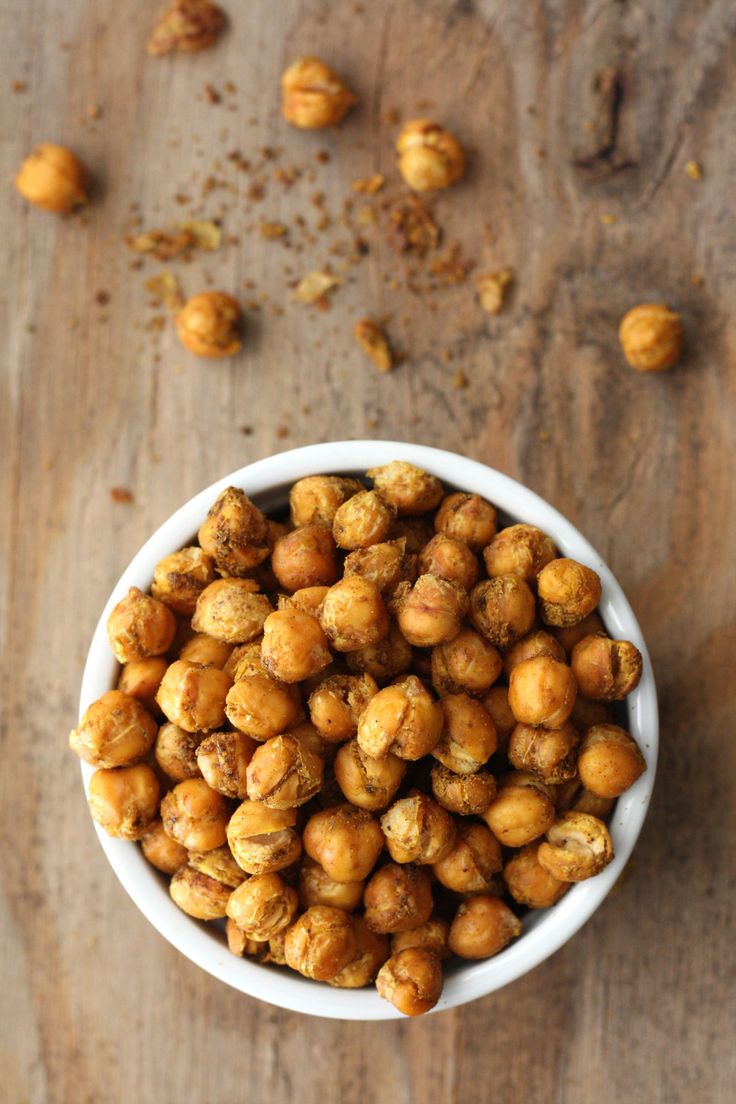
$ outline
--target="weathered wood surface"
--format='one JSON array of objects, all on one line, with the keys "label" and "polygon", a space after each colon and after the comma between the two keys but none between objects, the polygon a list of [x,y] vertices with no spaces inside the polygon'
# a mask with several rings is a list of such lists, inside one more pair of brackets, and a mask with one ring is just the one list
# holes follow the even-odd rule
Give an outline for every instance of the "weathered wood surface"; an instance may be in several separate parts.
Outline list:
[{"label": "weathered wood surface", "polygon": [[[5,259],[0,324],[5,346],[0,409],[3,598],[0,1097],[29,1104],[252,1100],[311,1104],[478,1100],[610,1104],[732,1101],[734,1080],[734,625],[736,508],[733,477],[736,268],[736,68],[733,0],[554,2],[228,2],[232,26],[215,50],[199,56],[151,59],[143,53],[152,7],[101,0],[7,0],[0,8],[3,179],[39,139],[67,142],[91,165],[98,185],[85,218],[60,220],[24,206],[7,188],[0,216]],[[463,451],[520,478],[563,510],[603,552],[631,597],[650,645],[661,692],[663,739],[656,798],[628,876],[586,928],[551,960],[506,990],[462,1009],[414,1023],[345,1026],[278,1012],[217,984],[165,944],[126,898],[96,842],[81,799],[77,764],[66,748],[87,643],[111,584],[150,531],[190,494],[235,467],[285,447],[347,435],[407,438]],[[336,217],[353,178],[384,171],[395,196],[390,108],[404,117],[425,111],[448,123],[474,152],[467,180],[435,204],[445,234],[482,268],[514,267],[518,282],[505,312],[491,321],[478,312],[470,282],[422,297],[409,292],[380,226],[365,228],[371,250],[323,314],[289,302],[288,281],[326,262],[330,243],[351,236],[335,225],[301,253],[246,229],[260,219],[317,218],[308,196],[319,189]],[[246,298],[269,296],[261,311],[249,313],[247,350],[231,363],[196,362],[179,348],[170,329],[152,334],[144,280],[161,266],[134,270],[121,238],[135,202],[147,228],[180,218],[175,192],[196,196],[210,172],[238,186],[239,195],[216,189],[199,204],[240,241],[177,270],[190,294],[207,279]],[[295,134],[278,117],[277,83],[286,62],[313,51],[339,67],[360,95],[361,106],[335,134]],[[683,312],[688,337],[683,363],[664,378],[641,378],[622,363],[615,332],[624,309],[647,298],[665,300]],[[310,164],[315,174],[287,190],[272,181],[262,202],[246,211],[244,177],[224,156],[234,148],[257,161],[262,145],[282,150],[276,163]],[[388,378],[375,373],[352,344],[351,325],[363,314],[383,315],[407,362]],[[201,89],[230,80],[238,89],[211,105]],[[113,485],[131,489],[134,504],[111,502]],[[683,172],[692,157],[705,166],[699,184]],[[450,386],[456,367],[468,374],[468,389]]]}]

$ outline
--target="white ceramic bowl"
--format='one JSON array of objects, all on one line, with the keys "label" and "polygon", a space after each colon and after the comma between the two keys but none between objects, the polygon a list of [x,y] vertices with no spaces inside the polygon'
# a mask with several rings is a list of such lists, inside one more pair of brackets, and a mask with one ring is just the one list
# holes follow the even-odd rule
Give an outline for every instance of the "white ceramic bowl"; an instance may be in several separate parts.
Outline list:
[{"label": "white ceramic bowl", "polygon": [[[574,886],[552,909],[527,914],[522,937],[491,959],[457,965],[447,972],[443,994],[436,1010],[451,1008],[495,991],[532,969],[557,950],[590,918],[621,874],[639,835],[653,789],[658,745],[658,714],[654,677],[642,633],[624,593],[605,563],[580,533],[550,505],[516,481],[477,462],[446,451],[401,442],[345,441],[309,446],[278,454],[236,471],[195,496],[168,519],[138,552],[116,585],[97,624],[84,671],[80,705],[81,712],[115,684],[119,668],[107,644],[106,623],[110,611],[132,585],[148,590],[157,561],[191,541],[214,498],[229,484],[240,487],[266,510],[284,504],[288,487],[301,476],[324,473],[362,474],[368,468],[397,459],[409,461],[440,477],[447,486],[478,493],[493,502],[509,518],[534,524],[551,535],[561,552],[594,568],[603,581],[600,613],[612,637],[633,640],[643,655],[643,673],[638,688],[627,698],[628,727],[644,753],[649,769],[617,802],[610,826],[616,857],[600,875]],[[166,880],[146,862],[138,845],[109,837],[96,825],[99,840],[122,886],[158,931],[193,962],[236,989],[286,1009],[340,1019],[373,1020],[401,1017],[373,988],[360,990],[334,989],[281,968],[263,966],[229,953],[221,926],[207,925],[187,917],[169,898]],[[86,788],[93,769],[82,763],[83,780]]]}]

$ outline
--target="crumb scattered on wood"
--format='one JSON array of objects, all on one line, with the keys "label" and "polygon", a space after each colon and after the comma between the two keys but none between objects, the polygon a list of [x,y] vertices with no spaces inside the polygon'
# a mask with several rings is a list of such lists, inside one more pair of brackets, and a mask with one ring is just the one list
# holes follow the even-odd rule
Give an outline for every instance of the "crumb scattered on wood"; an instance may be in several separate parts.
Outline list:
[{"label": "crumb scattered on wood", "polygon": [[327,303],[326,297],[327,293],[339,285],[340,281],[337,277],[327,271],[315,270],[300,280],[293,293],[292,299],[310,305]]},{"label": "crumb scattered on wood", "polygon": [[167,270],[146,280],[144,285],[149,294],[158,302],[162,303],[169,309],[177,309],[181,307],[184,301],[179,282],[176,276]]},{"label": "crumb scattered on wood", "polygon": [[112,487],[109,492],[112,500],[117,503],[130,504],[134,502],[134,496],[129,489],[122,487]]},{"label": "crumb scattered on wood", "polygon": [[264,221],[260,223],[259,229],[262,237],[269,239],[276,239],[284,237],[287,232],[287,227],[284,223],[276,221]]},{"label": "crumb scattered on wood", "polygon": [[12,92],[17,94],[26,92],[28,88],[28,83],[24,80],[15,80],[11,82],[10,88]]},{"label": "crumb scattered on wood", "polygon": [[453,374],[451,379],[452,387],[457,390],[461,390],[466,389],[469,385],[469,379],[466,373],[461,369],[456,369]]},{"label": "crumb scattered on wood", "polygon": [[688,160],[684,167],[686,175],[694,181],[701,181],[703,178],[703,169],[701,164],[696,160]]},{"label": "crumb scattered on wood", "polygon": [[210,220],[188,220],[169,230],[160,230],[156,229],[137,234],[129,234],[125,236],[125,244],[132,251],[153,256],[158,260],[169,260],[179,257],[186,259],[195,251],[215,252],[222,244],[222,231],[216,223]]},{"label": "crumb scattered on wood", "polygon": [[440,229],[426,204],[413,194],[390,210],[389,242],[398,253],[410,252],[423,256],[438,246],[440,239]]},{"label": "crumb scattered on wood", "polygon": [[352,187],[355,192],[367,194],[374,194],[381,190],[385,183],[385,179],[382,174],[376,173],[369,177],[360,179],[356,179],[352,181]]},{"label": "crumb scattered on wood", "polygon": [[608,213],[604,213],[601,217],[601,222],[607,225],[612,225],[616,223],[617,219],[615,215]]},{"label": "crumb scattered on wood", "polygon": [[369,319],[364,319],[356,323],[354,330],[354,337],[362,349],[370,358],[380,372],[386,373],[390,372],[395,362],[386,334],[376,323]]},{"label": "crumb scattered on wood", "polygon": [[481,307],[487,313],[493,315],[498,314],[502,309],[509,287],[513,280],[513,272],[509,269],[489,273],[479,274],[476,278],[476,287]]}]

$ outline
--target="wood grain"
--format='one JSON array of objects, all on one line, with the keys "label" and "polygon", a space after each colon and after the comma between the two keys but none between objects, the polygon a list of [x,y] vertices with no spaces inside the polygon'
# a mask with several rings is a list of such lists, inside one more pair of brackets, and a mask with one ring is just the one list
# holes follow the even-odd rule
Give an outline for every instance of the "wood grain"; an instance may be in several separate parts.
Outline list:
[{"label": "wood grain", "polygon": [[[1,145],[5,180],[37,140],[70,144],[94,170],[96,199],[83,218],[60,220],[29,208],[7,190],[0,223],[6,258],[0,305],[5,351],[0,397],[2,629],[1,1096],[14,1104],[251,1100],[311,1104],[525,1099],[528,1104],[727,1103],[734,1085],[734,710],[736,485],[733,478],[736,249],[733,197],[736,187],[736,9],[730,0],[484,2],[229,0],[230,30],[213,52],[153,60],[143,53],[152,11],[110,0],[7,0],[0,8],[3,83]],[[627,876],[590,923],[555,958],[493,997],[422,1022],[371,1026],[322,1022],[277,1011],[220,986],[167,946],[126,898],[97,845],[81,799],[77,765],[67,748],[85,652],[97,616],[116,577],[152,529],[197,489],[250,460],[301,443],[359,435],[410,439],[465,452],[524,481],[566,513],[603,553],[627,590],[650,644],[661,695],[664,743],[654,805]],[[470,282],[419,296],[379,224],[364,229],[370,250],[321,314],[290,302],[289,283],[330,259],[329,245],[352,236],[338,221],[352,179],[383,171],[397,197],[389,108],[403,117],[426,111],[447,123],[473,151],[467,180],[434,204],[446,237],[480,268],[513,267],[518,279],[506,311],[492,320],[478,312]],[[188,293],[210,283],[264,303],[248,315],[247,350],[233,362],[199,363],[179,348],[169,325],[159,333],[143,280],[161,266],[135,270],[121,240],[135,202],[146,228],[181,218],[176,192],[192,196],[187,208],[217,216],[237,242],[176,268]],[[343,72],[362,102],[340,130],[318,135],[292,132],[278,118],[277,83],[284,64],[306,51],[319,53]],[[678,369],[661,378],[642,378],[625,367],[616,344],[617,320],[635,301],[665,300],[684,314],[688,349]],[[310,168],[290,190],[269,179],[264,200],[247,208],[247,181],[225,155],[234,149],[257,162],[264,145],[280,150],[276,163]],[[388,378],[374,373],[349,337],[356,318],[382,315],[406,362]],[[318,218],[309,196],[321,190],[333,226],[302,249],[260,237],[260,219]],[[691,157],[703,162],[705,178],[696,184],[683,171]],[[210,105],[202,87],[238,86]],[[112,502],[113,486],[130,488],[133,504]],[[450,386],[456,367],[468,374],[467,390]],[[207,174],[228,185],[200,195]]]}]

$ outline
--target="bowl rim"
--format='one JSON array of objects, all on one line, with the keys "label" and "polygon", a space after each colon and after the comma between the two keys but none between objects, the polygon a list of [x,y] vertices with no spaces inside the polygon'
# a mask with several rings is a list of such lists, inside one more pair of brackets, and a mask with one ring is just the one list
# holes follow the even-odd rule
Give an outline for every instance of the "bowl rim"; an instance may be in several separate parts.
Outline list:
[{"label": "bowl rim", "polygon": [[[643,655],[643,673],[638,687],[626,700],[629,728],[647,760],[647,770],[616,803],[610,826],[616,852],[614,860],[597,877],[573,886],[554,908],[527,913],[523,935],[491,959],[464,963],[447,973],[442,996],[433,1012],[449,1009],[494,992],[536,967],[569,940],[598,908],[619,877],[632,852],[647,813],[655,779],[658,748],[658,710],[654,674],[642,632],[626,596],[608,566],[582,534],[551,504],[516,480],[480,462],[446,450],[399,441],[353,440],[323,442],[277,453],[236,470],[197,493],[165,520],[134,556],[114,586],[95,628],[83,673],[79,706],[80,716],[93,701],[114,686],[118,665],[107,643],[106,622],[112,608],[132,585],[148,589],[156,562],[192,539],[215,497],[228,486],[238,486],[257,501],[307,475],[361,473],[392,460],[406,460],[438,476],[445,484],[483,495],[510,517],[536,525],[550,534],[561,553],[579,559],[595,569],[602,579],[602,597],[598,609],[608,630],[618,638],[632,640]],[[139,847],[110,837],[95,823],[99,842],[123,888],[157,931],[190,960],[215,977],[243,993],[285,1009],[328,1018],[367,1021],[404,1018],[372,988],[345,990],[310,981],[295,973],[234,957],[210,927],[188,917],[171,901],[161,875],[146,862]],[[81,763],[85,792],[94,768]]]}]

